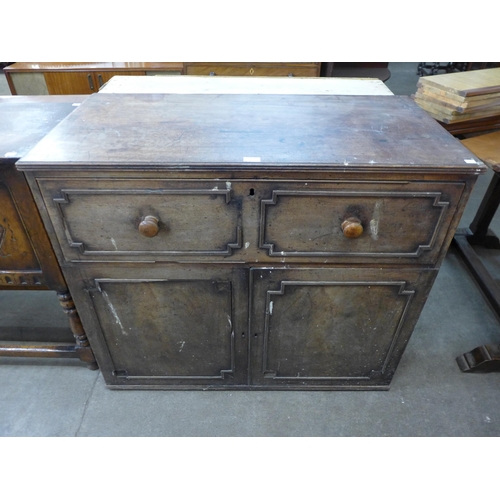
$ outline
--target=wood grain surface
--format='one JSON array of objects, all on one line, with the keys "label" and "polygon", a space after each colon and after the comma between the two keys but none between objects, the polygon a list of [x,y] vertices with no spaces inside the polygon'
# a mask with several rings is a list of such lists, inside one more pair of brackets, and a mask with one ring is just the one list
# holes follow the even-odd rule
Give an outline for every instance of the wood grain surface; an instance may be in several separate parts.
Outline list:
[{"label": "wood grain surface", "polygon": [[371,169],[383,168],[401,171],[405,167],[427,170],[449,166],[466,170],[471,170],[470,153],[407,96],[232,95],[103,94],[91,95],[65,122],[64,127],[56,127],[17,164],[20,169],[39,168],[46,164],[71,168],[86,165],[112,166],[116,165],[127,166],[154,165],[170,167],[204,165],[207,169],[238,165],[245,167],[260,168],[272,165],[346,169],[367,166]]},{"label": "wood grain surface", "polygon": [[484,134],[465,139],[461,141],[463,145],[473,152],[477,156],[490,166],[500,170],[500,131],[490,133]]},{"label": "wood grain surface", "polygon": [[491,68],[488,69],[451,73],[421,77],[418,81],[423,85],[435,88],[461,96],[465,96],[469,97],[500,92],[500,68]]}]

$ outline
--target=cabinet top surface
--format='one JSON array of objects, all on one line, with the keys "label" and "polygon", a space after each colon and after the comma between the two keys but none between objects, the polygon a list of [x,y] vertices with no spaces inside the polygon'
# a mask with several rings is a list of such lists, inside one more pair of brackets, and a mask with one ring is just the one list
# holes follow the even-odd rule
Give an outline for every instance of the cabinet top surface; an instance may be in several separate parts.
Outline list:
[{"label": "cabinet top surface", "polygon": [[152,168],[200,167],[218,170],[228,167],[256,169],[269,167],[313,168],[348,171],[359,169],[402,169],[406,167],[424,171],[450,166],[465,172],[481,172],[485,165],[407,96],[264,95],[94,94],[57,126],[17,164],[22,170],[84,168]]},{"label": "cabinet top surface", "polygon": [[133,69],[158,70],[183,69],[184,64],[189,65],[200,65],[205,66],[217,64],[222,64],[225,66],[242,66],[249,67],[253,65],[266,66],[285,66],[306,65],[317,66],[321,63],[315,62],[230,62],[219,63],[221,62],[121,62],[17,62],[4,68],[6,72],[28,72],[51,71],[67,71],[120,70]]},{"label": "cabinet top surface", "polygon": [[22,157],[55,126],[85,100],[88,96],[66,96],[0,96],[0,164],[4,162],[10,163]]},{"label": "cabinet top surface", "polygon": [[18,62],[4,68],[7,73],[12,72],[46,72],[55,71],[59,72],[64,71],[105,71],[138,70],[182,70],[183,66],[183,62]]}]

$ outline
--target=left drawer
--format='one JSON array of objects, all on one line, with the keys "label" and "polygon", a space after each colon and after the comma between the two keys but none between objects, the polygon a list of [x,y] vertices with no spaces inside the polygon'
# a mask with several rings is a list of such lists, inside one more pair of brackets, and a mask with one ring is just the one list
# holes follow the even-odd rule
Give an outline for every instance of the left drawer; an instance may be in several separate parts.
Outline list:
[{"label": "left drawer", "polygon": [[224,183],[169,182],[161,180],[93,181],[70,180],[66,181],[43,179],[38,182],[65,261],[95,260],[165,260],[200,256],[223,257],[231,255],[235,249],[241,248],[241,203],[233,195],[231,188]]}]

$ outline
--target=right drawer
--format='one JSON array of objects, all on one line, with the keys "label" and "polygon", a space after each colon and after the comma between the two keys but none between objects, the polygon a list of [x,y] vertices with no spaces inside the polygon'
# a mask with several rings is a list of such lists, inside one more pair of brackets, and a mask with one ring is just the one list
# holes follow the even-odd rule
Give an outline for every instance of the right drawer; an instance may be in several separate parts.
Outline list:
[{"label": "right drawer", "polygon": [[330,258],[371,262],[375,259],[383,262],[411,261],[428,264],[435,262],[448,232],[464,187],[464,183],[426,183],[412,182],[401,184],[351,184],[332,187],[308,183],[270,188],[261,200],[260,215],[259,247],[267,252],[269,257],[289,260],[295,258]]}]

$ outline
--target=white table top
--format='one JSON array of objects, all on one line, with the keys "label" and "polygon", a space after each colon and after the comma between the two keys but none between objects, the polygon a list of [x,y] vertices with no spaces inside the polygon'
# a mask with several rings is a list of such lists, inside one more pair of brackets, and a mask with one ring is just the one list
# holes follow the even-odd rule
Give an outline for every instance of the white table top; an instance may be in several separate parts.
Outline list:
[{"label": "white table top", "polygon": [[136,93],[215,94],[273,94],[328,95],[394,95],[381,80],[374,78],[339,78],[317,77],[262,77],[198,76],[176,75],[174,76],[114,76],[100,89],[98,93]]}]

